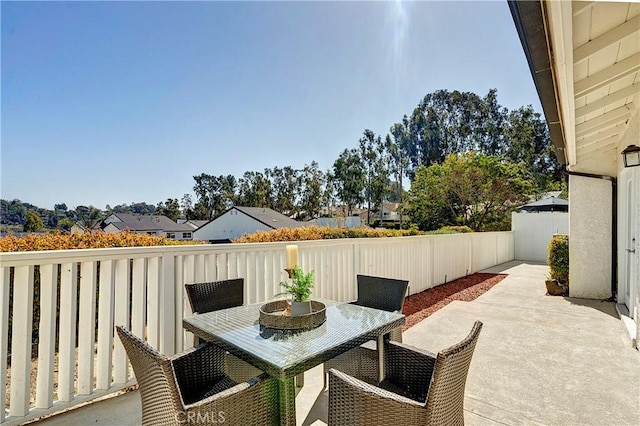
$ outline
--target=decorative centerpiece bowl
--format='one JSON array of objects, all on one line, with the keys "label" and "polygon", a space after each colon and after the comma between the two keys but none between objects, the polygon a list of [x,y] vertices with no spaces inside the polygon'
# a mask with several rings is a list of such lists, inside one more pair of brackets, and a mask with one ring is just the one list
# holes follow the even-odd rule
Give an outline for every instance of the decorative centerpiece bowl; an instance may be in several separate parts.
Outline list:
[{"label": "decorative centerpiece bowl", "polygon": [[285,330],[300,330],[311,329],[317,327],[326,321],[326,306],[321,302],[310,300],[311,308],[311,312],[306,314],[292,316],[288,313],[290,303],[286,300],[276,300],[262,305],[259,310],[259,324],[264,327]]}]

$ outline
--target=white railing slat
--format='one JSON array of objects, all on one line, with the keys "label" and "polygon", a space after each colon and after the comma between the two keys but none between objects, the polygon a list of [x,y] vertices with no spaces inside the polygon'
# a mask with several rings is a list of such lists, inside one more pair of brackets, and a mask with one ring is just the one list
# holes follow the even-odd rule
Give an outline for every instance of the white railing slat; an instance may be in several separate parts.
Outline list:
[{"label": "white railing slat", "polygon": [[114,264],[113,260],[106,260],[100,262],[100,273],[98,303],[98,337],[97,350],[96,373],[96,389],[109,389],[111,385],[112,373],[112,358],[114,331],[114,312],[115,300],[114,295],[115,287]]},{"label": "white railing slat", "polygon": [[159,295],[160,278],[161,274],[160,269],[161,265],[158,257],[153,257],[148,259],[148,270],[147,275],[148,279],[147,284],[147,340],[150,345],[157,350],[159,350],[160,329],[159,324],[160,310]]},{"label": "white railing slat", "polygon": [[279,253],[269,252],[268,269],[267,267],[268,273],[266,278],[267,294],[268,300],[274,299],[272,298],[281,291],[279,284],[284,277],[280,272],[283,268],[284,262]]},{"label": "white railing slat", "polygon": [[[2,267],[0,270],[0,295],[2,299],[0,303],[0,357],[3,361],[7,359],[8,349],[8,337],[9,323],[8,318],[9,311],[10,267]],[[0,362],[0,389],[6,389],[7,381],[7,361]],[[5,420],[6,392],[2,396],[2,403],[0,407],[0,422]]]},{"label": "white railing slat", "polygon": [[35,408],[46,409],[52,406],[53,402],[54,366],[55,352],[56,318],[57,289],[58,265],[49,264],[40,266],[40,312],[38,358],[37,366],[36,399]]},{"label": "white railing slat", "polygon": [[96,262],[83,262],[81,266],[79,316],[79,322],[82,326],[78,330],[78,395],[87,395],[93,392],[95,342],[96,300],[96,294],[97,266]]},{"label": "white railing slat", "polygon": [[190,284],[196,282],[195,276],[195,272],[194,268],[195,260],[193,255],[187,255],[189,256],[184,256],[183,261],[183,268],[184,284],[188,283]]},{"label": "white railing slat", "polygon": [[[129,302],[129,259],[120,259],[115,262],[115,281],[114,322],[114,327],[119,326],[130,327],[129,320],[130,320],[129,311],[130,307]],[[114,346],[113,365],[114,383],[124,383],[128,381],[129,374],[128,359],[124,347],[118,337]]]},{"label": "white railing slat", "polygon": [[204,278],[206,282],[216,281],[217,271],[216,265],[217,263],[217,258],[216,254],[211,253],[207,253],[205,256],[205,276]]},{"label": "white railing slat", "polygon": [[260,253],[254,256],[252,260],[253,266],[255,273],[255,278],[257,287],[257,301],[263,301],[267,299],[266,293],[266,289],[267,281],[265,267],[265,258],[264,253]]},{"label": "white railing slat", "polygon": [[[217,269],[214,276],[214,281],[222,278],[219,277],[224,277],[231,278],[228,266],[229,266],[229,258],[228,254],[223,252],[217,255]],[[247,284],[245,279],[245,289]],[[246,289],[245,291],[245,301],[246,299]]]},{"label": "white railing slat", "polygon": [[175,335],[175,307],[176,303],[175,280],[174,267],[175,269],[175,253],[169,252],[162,257],[160,286],[158,294],[159,300],[158,324],[159,328],[159,351],[168,356],[175,354],[177,350]]},{"label": "white railing slat", "polygon": [[34,277],[34,266],[21,266],[14,269],[13,305],[12,338],[11,353],[11,387],[10,416],[23,416],[28,413],[30,402],[30,384],[32,341],[32,316]]},{"label": "white railing slat", "polygon": [[77,320],[76,316],[77,308],[77,271],[78,263],[62,263],[61,270],[60,299],[60,304],[59,353],[58,380],[58,400],[67,402],[73,400],[75,392],[75,384],[76,334]]},{"label": "white railing slat", "polygon": [[195,256],[195,281],[198,282],[206,282],[205,279],[205,259],[204,255],[200,254]]},{"label": "white railing slat", "polygon": [[131,329],[132,333],[138,336],[144,336],[146,323],[147,302],[146,297],[147,285],[146,281],[147,267],[145,258],[138,258],[133,260],[132,285]]},{"label": "white railing slat", "polygon": [[178,352],[193,346],[193,335],[182,328],[182,319],[186,316],[191,315],[192,313],[184,285],[184,261],[183,256],[175,256],[174,274],[176,298],[175,336],[176,348]]}]

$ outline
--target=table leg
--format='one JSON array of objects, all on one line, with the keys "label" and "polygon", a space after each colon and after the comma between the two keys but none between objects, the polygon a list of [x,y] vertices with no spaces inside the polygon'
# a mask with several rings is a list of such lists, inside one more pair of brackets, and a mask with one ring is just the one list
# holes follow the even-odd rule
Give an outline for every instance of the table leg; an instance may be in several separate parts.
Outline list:
[{"label": "table leg", "polygon": [[304,373],[301,373],[296,376],[295,377],[295,381],[296,387],[301,388],[304,386]]},{"label": "table leg", "polygon": [[384,335],[380,335],[377,337],[377,341],[376,345],[377,347],[378,361],[378,381],[381,382],[385,379],[384,358]]},{"label": "table leg", "polygon": [[280,417],[280,424],[283,426],[296,426],[295,394],[295,390],[294,377],[289,378],[284,378],[278,379],[279,383]]}]

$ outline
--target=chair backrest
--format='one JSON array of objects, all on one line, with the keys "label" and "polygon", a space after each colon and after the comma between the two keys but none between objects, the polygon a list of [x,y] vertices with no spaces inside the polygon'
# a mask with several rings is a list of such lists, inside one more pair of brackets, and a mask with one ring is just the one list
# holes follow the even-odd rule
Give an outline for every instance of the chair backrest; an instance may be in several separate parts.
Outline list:
[{"label": "chair backrest", "polygon": [[464,425],[464,397],[467,375],[477,340],[482,327],[482,322],[476,320],[469,335],[460,342],[438,353],[431,382],[428,393],[426,405],[429,420],[428,424]]},{"label": "chair backrest", "polygon": [[408,280],[403,280],[363,275],[357,275],[357,300],[354,304],[389,311],[401,311],[408,286]]},{"label": "chair backrest", "polygon": [[244,278],[233,279],[211,282],[184,284],[191,306],[193,313],[204,313],[243,305],[244,301],[243,295],[244,289]]},{"label": "chair backrest", "polygon": [[180,397],[173,375],[170,359],[158,352],[142,340],[123,327],[117,326],[117,332],[132,365],[139,387],[142,405],[142,424],[168,424],[175,423],[176,415],[181,409]]}]

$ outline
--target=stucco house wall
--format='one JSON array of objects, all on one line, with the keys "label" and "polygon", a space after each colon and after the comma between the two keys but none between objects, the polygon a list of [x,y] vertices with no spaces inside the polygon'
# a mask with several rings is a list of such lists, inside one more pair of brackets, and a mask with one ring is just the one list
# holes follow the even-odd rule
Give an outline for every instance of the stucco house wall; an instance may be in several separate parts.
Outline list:
[{"label": "stucco house wall", "polygon": [[193,239],[206,241],[217,240],[232,240],[246,234],[251,234],[257,231],[266,231],[272,229],[254,218],[248,216],[237,210],[231,209],[207,224],[201,227],[193,232]]},{"label": "stucco house wall", "polygon": [[612,182],[604,179],[570,175],[569,180],[570,220],[569,219],[570,293],[571,297],[598,299],[606,299],[611,297],[612,228]]}]

